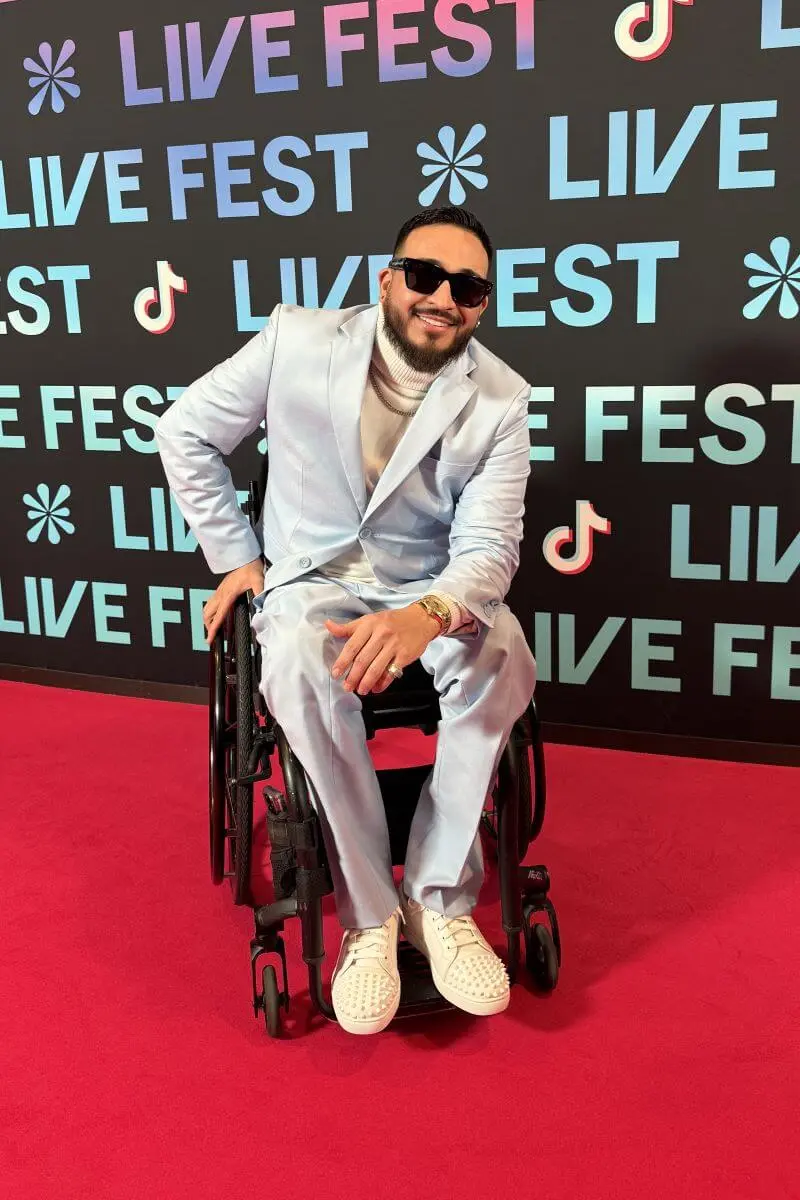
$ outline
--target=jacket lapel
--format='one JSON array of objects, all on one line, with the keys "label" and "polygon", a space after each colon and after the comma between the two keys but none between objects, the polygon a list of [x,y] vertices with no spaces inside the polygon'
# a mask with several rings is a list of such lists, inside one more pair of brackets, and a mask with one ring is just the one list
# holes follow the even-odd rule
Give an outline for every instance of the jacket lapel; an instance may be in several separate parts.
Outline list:
[{"label": "jacket lapel", "polygon": [[383,472],[368,505],[366,500],[360,419],[369,366],[374,346],[378,309],[375,305],[359,310],[341,325],[333,344],[329,376],[329,400],[334,436],[354,500],[361,516],[371,515],[405,479],[457,417],[476,390],[468,375],[475,365],[468,348],[461,357],[447,366],[433,383]]},{"label": "jacket lapel", "polygon": [[377,307],[370,306],[356,313],[341,325],[334,340],[329,375],[329,401],[334,435],[352,494],[360,514],[364,514],[366,499],[360,426],[361,412],[369,365],[373,349],[378,313]]},{"label": "jacket lapel", "polygon": [[449,365],[434,381],[380,477],[365,513],[369,517],[406,478],[453,422],[474,393],[475,387],[467,374],[475,365],[468,352]]}]

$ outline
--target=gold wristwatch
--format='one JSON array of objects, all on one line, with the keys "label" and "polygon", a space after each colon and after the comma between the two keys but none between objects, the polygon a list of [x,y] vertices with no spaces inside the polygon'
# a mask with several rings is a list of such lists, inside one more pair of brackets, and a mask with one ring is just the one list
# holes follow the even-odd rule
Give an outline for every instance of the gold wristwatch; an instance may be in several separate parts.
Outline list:
[{"label": "gold wristwatch", "polygon": [[437,636],[446,634],[450,627],[452,618],[449,607],[441,600],[437,596],[431,595],[426,595],[416,602],[429,614],[436,619],[440,624],[439,634]]}]

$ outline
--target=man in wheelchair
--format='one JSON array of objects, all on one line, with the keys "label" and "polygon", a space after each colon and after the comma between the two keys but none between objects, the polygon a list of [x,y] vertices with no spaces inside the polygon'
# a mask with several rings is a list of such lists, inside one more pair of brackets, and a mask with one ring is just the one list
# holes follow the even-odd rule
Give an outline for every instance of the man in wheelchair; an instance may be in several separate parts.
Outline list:
[{"label": "man in wheelchair", "polygon": [[[265,328],[236,353],[193,383],[158,422],[156,437],[170,487],[211,568],[225,576],[204,609],[209,642],[239,595],[254,592],[252,627],[261,649],[261,692],[307,775],[323,833],[344,935],[332,982],[332,1006],[341,1025],[352,1033],[377,1033],[390,1023],[401,1001],[396,949],[399,931],[428,958],[435,987],[451,1003],[477,1016],[499,1013],[509,1004],[508,974],[471,917],[484,876],[478,824],[513,725],[530,703],[536,670],[521,627],[503,601],[518,565],[529,457],[528,383],[472,337],[490,296],[491,241],[479,221],[464,209],[446,208],[420,212],[400,229],[390,265],[380,273],[380,303],[333,312],[277,304]],[[411,827],[400,893],[394,885],[386,817],[361,718],[361,697],[387,689],[417,659],[433,678],[442,710],[435,765],[419,799]],[[225,457],[266,418],[270,463],[268,485],[257,535],[240,509]]]}]

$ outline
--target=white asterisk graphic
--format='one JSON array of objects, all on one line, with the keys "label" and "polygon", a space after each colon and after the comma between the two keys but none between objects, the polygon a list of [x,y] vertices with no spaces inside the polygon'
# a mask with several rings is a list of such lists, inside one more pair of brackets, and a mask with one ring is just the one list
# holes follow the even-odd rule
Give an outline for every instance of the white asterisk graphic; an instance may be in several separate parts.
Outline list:
[{"label": "white asterisk graphic", "polygon": [[76,73],[74,67],[65,65],[76,50],[75,42],[71,39],[66,39],[54,64],[53,59],[53,46],[47,42],[42,42],[39,47],[40,62],[30,56],[24,59],[23,65],[29,76],[29,85],[36,90],[27,108],[31,115],[38,115],[49,95],[51,108],[56,113],[64,112],[65,104],[63,93],[76,99],[80,94],[80,87],[71,81]]},{"label": "white asterisk graphic", "polygon": [[60,485],[51,501],[49,486],[41,482],[36,489],[36,497],[27,492],[22,498],[28,509],[28,517],[32,524],[27,533],[28,542],[36,542],[46,527],[49,542],[53,545],[59,544],[61,540],[61,531],[72,535],[75,531],[75,525],[67,519],[70,515],[70,509],[63,503],[69,498],[71,489],[67,484]]},{"label": "white asterisk graphic", "polygon": [[442,126],[437,133],[440,150],[426,142],[419,143],[417,150],[419,157],[425,160],[421,170],[424,177],[433,176],[433,181],[419,193],[418,202],[424,206],[431,205],[445,183],[449,179],[449,203],[460,206],[466,198],[466,192],[461,180],[464,179],[478,189],[484,189],[489,181],[484,173],[472,168],[483,166],[483,155],[471,152],[486,137],[486,126],[476,122],[467,134],[460,148],[456,152],[456,134],[452,126]]},{"label": "white asterisk graphic", "polygon": [[774,262],[769,261],[755,252],[748,253],[744,260],[745,265],[752,270],[759,272],[748,279],[748,285],[760,292],[743,307],[743,315],[749,319],[756,319],[762,314],[774,296],[779,295],[778,308],[779,315],[786,320],[797,316],[800,309],[794,291],[800,292],[800,254],[790,263],[791,247],[788,237],[777,237],[769,244]]}]

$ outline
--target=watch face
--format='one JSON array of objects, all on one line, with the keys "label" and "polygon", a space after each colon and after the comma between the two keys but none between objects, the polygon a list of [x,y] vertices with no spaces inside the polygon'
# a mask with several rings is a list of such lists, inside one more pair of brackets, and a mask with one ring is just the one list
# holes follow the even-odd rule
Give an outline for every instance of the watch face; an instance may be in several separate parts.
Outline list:
[{"label": "watch face", "polygon": [[421,602],[426,611],[440,622],[443,632],[449,628],[451,621],[451,615],[447,606],[436,597],[424,597]]}]

